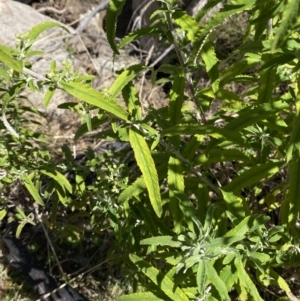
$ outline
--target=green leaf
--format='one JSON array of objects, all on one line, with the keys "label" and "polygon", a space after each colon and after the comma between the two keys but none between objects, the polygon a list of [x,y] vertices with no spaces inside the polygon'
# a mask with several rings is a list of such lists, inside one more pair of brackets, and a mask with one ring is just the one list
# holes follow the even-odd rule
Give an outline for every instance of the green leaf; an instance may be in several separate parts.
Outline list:
[{"label": "green leaf", "polygon": [[172,125],[178,124],[180,122],[181,112],[184,97],[185,79],[182,70],[178,68],[178,72],[175,76],[174,81],[172,88],[170,92],[170,98],[169,111],[170,121]]},{"label": "green leaf", "polygon": [[235,178],[228,184],[222,188],[225,191],[230,192],[234,192],[242,190],[242,189],[250,186],[257,183],[262,179],[266,178],[267,179],[269,178],[279,171],[283,164],[282,162],[269,162],[264,164],[256,166],[255,166],[244,172],[240,175]]},{"label": "green leaf", "polygon": [[136,120],[141,120],[142,118],[142,107],[139,98],[138,92],[131,80],[122,90],[122,92],[123,98],[127,106],[129,112],[135,119]]},{"label": "green leaf", "polygon": [[224,237],[219,237],[212,240],[213,241],[205,242],[203,243],[203,247],[207,249],[205,250],[209,250],[213,251],[218,248],[223,247],[229,246],[236,242],[240,241],[245,237],[241,235],[229,236],[225,235]]},{"label": "green leaf", "polygon": [[9,67],[18,72],[22,72],[23,66],[23,62],[20,60],[18,61],[13,58],[9,48],[3,45],[0,45],[0,61]]},{"label": "green leaf", "polygon": [[156,168],[148,146],[143,136],[134,129],[129,129],[129,135],[130,143],[133,149],[136,160],[139,167],[143,175],[144,179],[149,195],[150,201],[154,210],[158,217],[161,217],[162,213],[162,207],[158,177]]},{"label": "green leaf", "polygon": [[177,10],[173,12],[172,16],[175,23],[179,26],[185,31],[186,31],[186,36],[191,42],[195,42],[197,39],[197,34],[199,33],[200,27],[198,23],[190,16],[185,12],[181,10]]},{"label": "green leaf", "polygon": [[[294,150],[297,150],[297,156],[299,156],[300,154],[300,92],[298,96],[297,94],[297,100],[295,105],[296,109],[292,127],[292,133],[291,135],[289,144],[286,152],[287,162],[290,162],[294,154]],[[299,81],[299,85],[298,90],[300,87],[300,83]]]},{"label": "green leaf", "polygon": [[235,283],[236,283],[238,279],[238,275],[236,271],[234,266],[230,264],[228,264],[222,269],[220,273],[220,277],[225,284],[228,292],[229,291],[230,291]]},{"label": "green leaf", "polygon": [[129,67],[125,70],[119,75],[118,76],[110,88],[108,92],[111,97],[114,98],[122,91],[125,86],[141,72],[144,70],[145,70],[146,67],[140,64],[138,65],[134,65]]},{"label": "green leaf", "polygon": [[118,301],[165,301],[165,298],[161,298],[150,292],[145,292],[143,293],[135,293],[128,295],[124,295],[120,297],[118,297]]},{"label": "green leaf", "polygon": [[71,185],[65,176],[60,173],[56,170],[52,169],[48,168],[50,169],[40,169],[40,172],[46,175],[55,180],[55,181],[61,188],[66,189],[71,193],[72,193],[72,187]]},{"label": "green leaf", "polygon": [[287,221],[291,225],[295,225],[296,222],[299,215],[300,209],[300,204],[299,200],[300,194],[300,176],[299,178],[300,170],[300,158],[297,159],[297,160],[289,162],[288,170],[289,178],[288,185],[289,183],[288,192],[284,201],[286,208],[282,213],[285,216],[282,216],[283,220]]},{"label": "green leaf", "polygon": [[242,287],[246,289],[249,295],[252,295],[254,301],[264,301],[260,296],[255,285],[252,281],[247,272],[240,258],[238,257],[236,257],[234,262],[238,272],[238,276],[239,282],[241,286]]},{"label": "green leaf", "polygon": [[56,90],[56,88],[53,84],[53,86],[49,86],[49,87],[45,94],[44,101],[44,106],[47,107],[52,98],[53,97]]},{"label": "green leaf", "polygon": [[218,13],[214,14],[200,31],[201,32],[197,33],[197,38],[193,46],[193,58],[196,57],[198,53],[208,36],[211,31],[215,28],[223,23],[225,19],[236,14],[241,13],[248,10],[252,8],[252,7],[256,2],[256,0],[237,0],[224,6]]},{"label": "green leaf", "polygon": [[284,110],[289,108],[290,104],[280,100],[275,102],[261,104],[250,110],[249,107],[248,107],[244,109],[239,112],[239,117],[232,119],[225,127],[225,129],[231,131],[235,131],[237,132],[250,125],[255,123]]},{"label": "green leaf", "polygon": [[203,46],[201,51],[200,54],[205,64],[205,67],[210,79],[212,89],[215,94],[218,90],[220,81],[218,67],[219,69],[219,64],[215,51],[211,42],[210,41],[206,41]]},{"label": "green leaf", "polygon": [[118,201],[122,203],[129,200],[133,197],[138,195],[142,192],[147,188],[144,179],[144,177],[140,177],[132,184],[122,191],[118,198]]},{"label": "green leaf", "polygon": [[16,231],[16,238],[19,238],[20,235],[22,230],[25,225],[25,223],[20,223],[17,228]]},{"label": "green leaf", "polygon": [[206,261],[204,260],[200,260],[198,264],[197,275],[196,274],[197,280],[197,284],[198,292],[200,296],[203,296],[205,292],[206,282]]},{"label": "green leaf", "polygon": [[[118,201],[122,203],[129,200],[133,197],[138,195],[142,192],[147,188],[143,176],[142,176],[139,178],[132,184],[122,191],[118,198]],[[166,177],[168,163],[164,163],[157,167],[157,172],[160,180]]]},{"label": "green leaf", "polygon": [[126,0],[111,0],[109,3],[106,13],[106,33],[107,39],[111,47],[115,54],[119,54],[119,52],[115,43],[115,36],[116,32],[117,20],[118,17],[121,13]]},{"label": "green leaf", "polygon": [[176,125],[168,128],[162,132],[161,136],[166,136],[187,135],[193,135],[197,134],[202,135],[209,135],[217,139],[227,139],[238,144],[244,145],[246,143],[241,137],[239,133],[236,133],[232,131],[227,131],[223,129],[214,127],[214,126],[205,125],[193,124],[183,125],[179,124],[181,125]]},{"label": "green leaf", "polygon": [[226,233],[225,237],[243,236],[254,231],[258,228],[264,225],[270,218],[270,217],[260,214],[256,214],[254,215],[248,216],[244,218],[241,222],[232,229]]},{"label": "green leaf", "polygon": [[114,99],[109,98],[102,93],[96,90],[79,83],[74,83],[60,82],[59,84],[63,90],[77,98],[82,100],[88,103],[104,110],[108,112],[125,121],[127,120],[128,114],[120,105],[118,105]]},{"label": "green leaf", "polygon": [[[284,53],[277,56],[276,56],[267,61],[261,68],[260,70],[263,74],[263,72],[267,72],[279,66],[281,66],[288,63],[296,58],[295,54],[291,53]],[[274,76],[272,73],[272,77]]]},{"label": "green leaf", "polygon": [[31,180],[31,178],[25,174],[21,176],[21,178],[25,186],[37,204],[43,206],[45,205],[38,191]]},{"label": "green leaf", "polygon": [[225,284],[221,278],[219,276],[213,265],[213,263],[209,261],[206,261],[206,267],[207,277],[209,281],[213,284],[215,288],[218,292],[220,296],[220,300],[226,300],[230,301],[231,299],[228,294],[228,291]]},{"label": "green leaf", "polygon": [[191,232],[195,232],[194,224],[194,220],[197,218],[197,214],[194,205],[187,195],[186,195],[183,193],[176,193],[176,197],[178,200],[179,206],[181,210],[183,218],[183,221],[187,224],[188,228]]},{"label": "green leaf", "polygon": [[267,269],[266,272],[266,274],[262,276],[266,276],[270,283],[267,285],[276,285],[286,293],[288,297],[292,296],[292,294],[294,298],[290,298],[290,300],[297,300],[297,299],[292,293],[290,288],[288,284],[277,272],[272,269]]},{"label": "green leaf", "polygon": [[[93,118],[92,116],[90,123],[91,121],[91,126],[92,130],[97,128],[106,122],[107,122],[107,119],[105,118],[99,118],[98,116],[94,116]],[[80,126],[77,130],[75,134],[74,139],[76,141],[85,134],[89,132],[89,131],[88,127],[86,123],[85,123],[81,125]]]},{"label": "green leaf", "polygon": [[38,36],[46,30],[51,29],[49,28],[59,27],[69,32],[69,31],[67,28],[67,27],[61,25],[60,23],[52,21],[47,21],[40,23],[21,35],[17,35],[17,37],[23,40],[27,40],[26,45],[31,46],[35,41]]},{"label": "green leaf", "polygon": [[[270,102],[272,99],[275,81],[276,81],[276,68],[271,68],[265,72],[261,72],[262,74],[260,75],[259,82],[259,92],[257,102],[257,104]],[[262,63],[271,59],[273,55],[269,54],[266,54],[262,55]]]},{"label": "green leaf", "polygon": [[242,161],[246,163],[253,163],[255,162],[254,158],[253,158],[241,151],[236,149],[228,149],[223,150],[217,149],[213,149],[207,154],[201,154],[197,155],[193,162],[195,166],[196,165],[201,165],[205,163],[210,163],[208,164],[229,161],[227,162],[236,161]]},{"label": "green leaf", "polygon": [[203,17],[205,17],[212,8],[222,1],[223,0],[209,0],[211,1],[207,1],[205,5],[198,11],[194,17],[195,20],[199,23]]},{"label": "green leaf", "polygon": [[254,260],[258,260],[260,264],[267,264],[271,259],[269,255],[267,254],[266,254],[259,252],[254,252],[250,254],[250,258],[253,258]]},{"label": "green leaf", "polygon": [[181,231],[182,221],[182,215],[181,211],[179,207],[180,199],[177,195],[179,193],[183,193],[184,191],[184,180],[182,164],[178,158],[170,157],[169,161],[168,172],[168,183],[169,189],[170,207],[173,218],[174,224],[174,230],[177,234]]},{"label": "green leaf", "polygon": [[280,19],[279,28],[277,28],[274,39],[273,41],[271,50],[274,52],[282,43],[287,37],[289,34],[288,30],[297,22],[297,18],[299,15],[300,6],[300,2],[297,0],[286,0],[284,9],[282,13],[282,17]]},{"label": "green leaf", "polygon": [[1,211],[0,209],[0,220],[1,222],[6,215],[7,213],[7,210],[6,209],[2,209]]},{"label": "green leaf", "polygon": [[146,262],[136,255],[132,254],[129,255],[131,261],[157,286],[172,300],[177,301],[189,301],[189,300],[185,293],[168,277],[164,275],[157,269],[150,265],[150,263]]},{"label": "green leaf", "polygon": [[117,44],[118,49],[120,49],[134,41],[135,41],[142,37],[149,36],[157,36],[161,34],[162,34],[162,32],[161,28],[157,27],[144,27],[135,31],[131,32],[120,41],[118,45]]},{"label": "green leaf", "polygon": [[181,246],[183,244],[179,241],[177,241],[171,236],[156,236],[158,237],[153,237],[141,240],[140,243],[142,245],[148,245],[157,246],[159,245],[164,246],[168,246],[176,248]]}]

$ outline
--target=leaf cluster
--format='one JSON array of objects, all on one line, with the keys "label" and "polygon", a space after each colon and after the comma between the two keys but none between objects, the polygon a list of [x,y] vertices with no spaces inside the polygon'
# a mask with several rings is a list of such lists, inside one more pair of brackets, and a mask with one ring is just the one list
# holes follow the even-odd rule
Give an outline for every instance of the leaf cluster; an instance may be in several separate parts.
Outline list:
[{"label": "leaf cluster", "polygon": [[[299,18],[300,2],[296,0],[282,1],[232,0],[202,26],[199,22],[211,8],[222,1],[211,1],[194,17],[179,9],[177,1],[165,0],[153,19],[153,25],[130,33],[119,42],[115,42],[115,26],[125,0],[112,0],[107,11],[107,38],[115,55],[129,43],[146,36],[164,37],[174,47],[177,57],[177,65],[162,64],[155,70],[142,64],[131,66],[119,72],[116,79],[108,91],[98,91],[91,87],[91,76],[80,76],[66,64],[60,70],[53,62],[49,74],[38,83],[24,75],[25,60],[34,39],[44,30],[55,25],[50,23],[40,25],[23,35],[18,49],[0,48],[0,59],[3,63],[0,73],[4,83],[1,88],[3,135],[0,146],[4,156],[0,167],[6,171],[2,182],[20,179],[37,205],[44,207],[44,198],[53,200],[52,212],[45,225],[61,234],[61,240],[80,241],[85,234],[71,222],[86,217],[91,224],[94,238],[105,228],[100,222],[108,221],[106,228],[112,228],[116,241],[110,254],[117,259],[121,248],[124,261],[124,273],[133,277],[136,292],[123,296],[119,300],[232,300],[263,300],[263,290],[272,285],[279,301],[282,292],[291,300],[296,300],[288,279],[289,268],[299,263],[299,173],[300,167],[299,128],[300,96],[299,79]],[[130,148],[125,151],[134,155],[132,166],[124,153],[113,150],[100,156],[88,150],[85,168],[96,176],[89,186],[81,172],[76,174],[74,183],[66,176],[67,168],[73,160],[71,152],[67,147],[63,149],[65,162],[62,166],[48,165],[50,161],[38,147],[35,160],[30,146],[30,160],[25,161],[28,139],[35,136],[22,129],[24,122],[17,110],[19,94],[25,86],[47,88],[45,104],[49,103],[56,89],[61,89],[80,100],[81,104],[64,104],[64,109],[80,109],[85,123],[76,131],[75,142],[88,132],[109,121],[111,128],[98,134],[97,139],[108,139]],[[242,44],[235,49],[230,58],[220,60],[215,53],[214,33],[229,17],[247,12],[249,19]],[[172,83],[168,106],[144,111],[135,83],[146,71],[151,73],[152,85],[159,85],[162,81]],[[70,213],[70,221],[65,229],[60,225],[57,217],[60,204],[68,208],[77,208],[77,215]],[[207,86],[201,85],[201,79],[194,75],[197,69],[203,69],[208,79]],[[33,220],[20,209],[17,216],[22,225]],[[46,189],[42,189],[42,175],[51,180]],[[211,112],[210,108],[217,99],[219,103],[218,110]],[[278,89],[283,82],[288,84],[284,94]],[[99,109],[97,116],[91,117],[90,110]],[[159,71],[167,74],[163,80],[157,76]],[[118,104],[121,96],[126,106]],[[237,61],[230,59],[235,55],[241,58]],[[277,219],[269,218],[275,211]],[[236,85],[242,86],[242,91],[235,89]],[[9,165],[10,153],[14,163]],[[4,208],[1,212],[2,219],[5,214]]]}]

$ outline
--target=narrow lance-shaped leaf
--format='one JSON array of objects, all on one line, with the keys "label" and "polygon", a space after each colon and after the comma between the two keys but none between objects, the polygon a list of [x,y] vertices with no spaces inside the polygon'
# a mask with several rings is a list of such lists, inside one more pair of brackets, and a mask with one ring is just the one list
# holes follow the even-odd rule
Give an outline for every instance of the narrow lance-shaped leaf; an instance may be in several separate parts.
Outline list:
[{"label": "narrow lance-shaped leaf", "polygon": [[206,41],[203,46],[201,51],[200,54],[205,64],[205,67],[210,79],[213,92],[215,93],[218,91],[219,87],[220,80],[218,68],[219,62],[216,56],[216,54],[212,44],[210,41]]},{"label": "narrow lance-shaped leaf", "polygon": [[[133,197],[138,195],[142,192],[147,189],[143,176],[140,176],[135,182],[129,186],[119,195],[118,200],[118,201],[122,203],[127,201],[131,199]],[[161,164],[161,165],[157,167],[157,170],[159,179],[162,179],[166,177],[167,172],[167,168],[168,164],[166,162],[165,164]]]},{"label": "narrow lance-shaped leaf", "polygon": [[119,54],[119,52],[115,43],[115,36],[116,32],[117,20],[118,17],[121,13],[126,0],[111,0],[109,3],[106,13],[106,31],[107,39],[111,47],[115,54]]},{"label": "narrow lance-shaped leaf", "polygon": [[118,299],[118,301],[142,301],[140,300],[147,301],[165,301],[165,296],[162,296],[162,298],[160,298],[156,295],[150,292],[146,292],[142,293],[135,293],[127,295],[120,296]]},{"label": "narrow lance-shaped leaf", "polygon": [[64,26],[57,22],[51,21],[47,21],[40,23],[32,28],[28,31],[22,34],[16,36],[19,38],[23,40],[27,40],[27,44],[25,45],[31,46],[35,41],[38,36],[46,30],[47,30],[54,27],[59,27],[69,32],[69,30]]},{"label": "narrow lance-shaped leaf", "polygon": [[238,257],[236,257],[234,262],[238,272],[238,277],[240,284],[241,287],[247,290],[248,294],[252,296],[254,301],[264,301],[260,296],[255,285],[246,271],[241,259]]},{"label": "narrow lance-shaped leaf", "polygon": [[183,171],[180,160],[178,158],[170,157],[169,161],[168,174],[169,198],[170,196],[170,207],[174,222],[174,232],[179,233],[181,229],[182,223],[182,217],[183,215],[180,209],[179,204],[180,200],[181,199],[176,196],[177,192],[179,192],[183,193],[184,191],[184,182]]},{"label": "narrow lance-shaped leaf", "polygon": [[200,296],[203,296],[205,292],[206,278],[206,261],[204,260],[200,260],[198,264],[197,275],[197,284],[198,292]]},{"label": "narrow lance-shaped leaf", "polygon": [[228,294],[228,292],[225,284],[221,278],[219,276],[213,265],[213,263],[209,261],[206,261],[206,267],[207,277],[209,281],[213,284],[215,288],[218,292],[220,296],[220,300],[223,300],[230,301],[231,299]]},{"label": "narrow lance-shaped leaf", "polygon": [[[262,103],[271,102],[272,98],[273,88],[274,90],[274,84],[276,80],[276,68],[270,68],[270,69],[266,71],[261,73],[259,80],[259,92],[258,96],[257,103]],[[268,60],[272,58],[272,54],[263,54],[262,57],[262,63],[264,63],[268,61]]]},{"label": "narrow lance-shaped leaf", "polygon": [[235,267],[233,264],[228,264],[221,270],[220,277],[225,284],[228,291],[230,291],[235,283],[237,282],[238,278]]},{"label": "narrow lance-shaped leaf", "polygon": [[245,236],[248,233],[252,232],[258,228],[266,223],[270,218],[264,215],[260,215],[256,214],[258,215],[253,215],[245,217],[241,222],[232,229],[226,233],[225,237]]},{"label": "narrow lance-shaped leaf", "polygon": [[283,11],[282,16],[280,19],[281,20],[278,28],[276,31],[272,46],[272,51],[274,52],[281,44],[285,39],[288,35],[288,31],[295,23],[299,14],[300,6],[300,1],[298,0],[286,0],[285,3],[285,7]]},{"label": "narrow lance-shaped leaf", "polygon": [[200,27],[198,23],[190,16],[185,12],[181,10],[177,10],[173,12],[172,16],[175,23],[183,29],[187,33],[186,35],[188,39],[192,42],[195,42],[197,38],[197,34],[199,33],[200,29]]},{"label": "narrow lance-shaped leaf", "polygon": [[297,100],[295,104],[295,112],[293,124],[292,128],[292,132],[289,144],[286,152],[287,162],[290,162],[293,156],[294,152],[294,150],[298,150],[297,157],[300,155],[300,76],[298,75],[297,81],[298,91],[297,96]]},{"label": "narrow lance-shaped leaf", "polygon": [[139,167],[143,175],[144,179],[149,195],[150,201],[154,210],[158,217],[161,217],[162,213],[162,206],[157,172],[151,153],[147,144],[143,136],[134,129],[129,129],[129,135],[130,143],[133,149],[136,160]]},{"label": "narrow lance-shaped leaf", "polygon": [[122,92],[123,98],[127,106],[128,110],[131,115],[135,117],[135,119],[140,120],[142,119],[142,109],[138,94],[138,92],[134,85],[132,81],[130,81],[122,90]]},{"label": "narrow lance-shaped leaf", "polygon": [[70,183],[69,182],[66,177],[56,170],[47,169],[41,169],[40,171],[44,174],[50,177],[55,180],[58,185],[65,190],[65,189],[71,193],[72,193],[72,187]]},{"label": "narrow lance-shaped leaf", "polygon": [[276,283],[276,284],[280,289],[284,290],[287,295],[288,296],[290,300],[299,300],[293,294],[288,284],[277,272],[272,269],[268,269],[267,272],[267,274],[271,280],[272,283]]},{"label": "narrow lance-shaped leaf", "polygon": [[50,85],[48,89],[45,94],[44,101],[44,106],[47,107],[51,100],[54,95],[55,91],[56,91],[56,87],[54,85]]},{"label": "narrow lance-shaped leaf", "polygon": [[147,262],[143,260],[139,257],[137,255],[131,254],[130,255],[130,260],[157,286],[172,300],[177,301],[187,301],[189,300],[185,293],[168,277],[164,275],[157,269],[152,266]]},{"label": "narrow lance-shaped leaf", "polygon": [[122,48],[126,45],[142,37],[149,36],[157,36],[160,34],[162,34],[162,32],[161,28],[157,27],[144,27],[135,31],[131,32],[121,40],[117,46],[119,50],[120,49]]},{"label": "narrow lance-shaped leaf", "polygon": [[194,43],[193,52],[193,57],[196,57],[201,49],[203,44],[211,31],[216,27],[223,23],[225,19],[235,14],[241,13],[244,11],[248,10],[255,4],[257,0],[237,0],[233,2],[235,3],[230,3],[223,8],[217,13],[210,18],[210,19],[200,31],[197,35],[197,39]]},{"label": "narrow lance-shaped leaf", "polygon": [[240,131],[241,130],[249,125],[262,120],[277,113],[277,112],[281,112],[286,109],[289,109],[290,105],[286,102],[280,100],[280,101],[273,102],[269,103],[265,103],[257,106],[254,109],[250,110],[248,109],[250,108],[246,108],[239,112],[239,117],[238,117],[234,119],[225,126],[225,129],[228,130]]},{"label": "narrow lance-shaped leaf", "polygon": [[[193,18],[199,23],[203,17],[205,17],[211,9],[219,3],[223,1],[221,0],[211,0],[209,1],[203,1],[203,4],[199,7],[198,7],[199,9],[195,16]],[[202,9],[201,7],[202,5]]]},{"label": "narrow lance-shaped leaf", "polygon": [[171,236],[156,236],[158,237],[153,237],[141,240],[140,243],[142,245],[152,245],[157,246],[159,245],[164,246],[168,246],[176,248],[181,246],[183,244],[179,241],[177,241]]},{"label": "narrow lance-shaped leaf", "polygon": [[253,167],[243,173],[232,180],[229,184],[224,187],[223,186],[223,190],[229,192],[233,192],[240,191],[240,190],[258,182],[262,179],[271,177],[272,176],[277,172],[279,171],[282,166],[283,162],[269,162],[264,164],[256,166]]},{"label": "narrow lance-shaped leaf", "polygon": [[113,98],[117,96],[129,82],[137,76],[141,71],[145,70],[146,67],[142,65],[138,64],[140,65],[134,65],[129,67],[125,70],[119,75],[118,76],[110,88],[108,92],[111,97]]},{"label": "narrow lance-shaped leaf", "polygon": [[253,158],[248,154],[236,149],[226,149],[222,150],[218,149],[213,149],[207,154],[201,154],[197,155],[193,162],[196,165],[201,165],[205,163],[214,163],[228,161],[242,161],[246,163],[254,163],[255,159]]},{"label": "narrow lance-shaped leaf", "polygon": [[9,48],[3,45],[0,45],[0,61],[9,67],[18,72],[21,72],[23,68],[23,63],[22,61],[18,61],[13,58]]},{"label": "narrow lance-shaped leaf", "polygon": [[[196,216],[198,216],[195,208],[194,205],[188,196],[184,193],[180,193],[176,192],[176,197],[178,200],[179,206],[183,216],[183,221],[187,224],[188,228],[191,232],[195,232],[195,228],[194,221],[196,218]],[[201,207],[201,210],[203,210],[203,207]]]},{"label": "narrow lance-shaped leaf", "polygon": [[7,210],[5,209],[1,209],[0,212],[0,220],[1,222],[6,215],[7,213]]},{"label": "narrow lance-shaped leaf", "polygon": [[213,126],[205,125],[193,124],[183,125],[179,124],[168,128],[162,132],[162,136],[166,136],[187,135],[192,135],[196,134],[203,135],[209,135],[217,139],[225,139],[229,140],[238,144],[244,144],[246,143],[241,137],[239,133],[236,133],[232,131],[228,131],[224,129],[220,128],[217,128]]},{"label": "narrow lance-shaped leaf", "polygon": [[106,96],[102,93],[94,89],[79,83],[74,83],[60,82],[59,84],[61,88],[71,95],[86,102],[112,114],[121,119],[127,121],[128,114],[121,106],[117,104],[115,100]]},{"label": "narrow lance-shaped leaf", "polygon": [[225,236],[223,237],[218,237],[209,242],[205,242],[203,243],[203,247],[208,251],[213,251],[218,248],[223,247],[229,246],[236,242],[240,241],[245,237],[241,236]]},{"label": "narrow lance-shaped leaf", "polygon": [[26,175],[22,175],[22,180],[25,186],[33,198],[36,202],[38,204],[42,206],[44,206],[44,203],[38,191],[34,185],[30,177]]},{"label": "narrow lance-shaped leaf", "polygon": [[138,195],[146,189],[146,185],[143,176],[141,176],[132,184],[129,186],[124,190],[122,192],[119,196],[118,199],[118,201],[122,203],[126,201],[127,201],[133,197]]},{"label": "narrow lance-shaped leaf", "polygon": [[[174,157],[170,157],[169,161],[168,170],[168,183],[169,189],[170,207],[171,213],[173,217],[174,223],[174,231],[178,234],[181,230],[182,226],[183,214],[180,209],[180,203],[181,199],[176,195],[184,193],[184,181],[182,164],[179,159]],[[181,118],[181,110],[183,102],[184,95],[185,79],[183,74],[182,69],[178,68],[178,72],[175,76],[172,88],[170,92],[170,98],[169,113],[170,123],[175,124],[179,123]],[[180,137],[171,137],[171,142],[174,146],[178,146],[180,143]]]},{"label": "narrow lance-shaped leaf", "polygon": [[299,215],[300,209],[300,179],[299,175],[300,171],[300,158],[298,158],[298,159],[289,163],[288,173],[289,175],[289,183],[288,192],[284,201],[285,205],[284,203],[285,210],[283,210],[283,211],[284,216],[280,217],[291,225],[295,225],[296,220]]},{"label": "narrow lance-shaped leaf", "polygon": [[175,76],[172,88],[170,92],[170,102],[169,109],[170,123],[174,125],[179,123],[180,122],[181,112],[184,96],[185,80],[182,70],[178,68],[178,74]]}]

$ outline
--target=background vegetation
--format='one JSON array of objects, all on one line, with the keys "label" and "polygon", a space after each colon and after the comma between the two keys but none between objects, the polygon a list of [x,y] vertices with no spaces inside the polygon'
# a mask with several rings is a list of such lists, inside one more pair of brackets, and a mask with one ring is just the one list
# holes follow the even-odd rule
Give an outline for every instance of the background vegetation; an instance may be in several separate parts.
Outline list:
[{"label": "background vegetation", "polygon": [[[86,248],[89,242],[93,247],[87,249],[88,255],[94,247],[108,257],[104,263],[101,255],[94,256],[83,270],[83,278],[100,279],[108,271],[99,267],[111,268],[128,287],[119,300],[297,300],[300,295],[296,269],[299,263],[299,173],[300,169],[299,146],[300,107],[299,96],[299,50],[300,2],[296,0],[279,1],[237,0],[230,1],[203,26],[200,21],[209,10],[221,1],[211,1],[193,18],[179,8],[176,0],[161,0],[162,8],[155,12],[151,26],[131,32],[119,42],[115,42],[115,24],[126,0],[111,0],[106,15],[107,38],[115,55],[126,45],[141,37],[152,35],[164,40],[167,45],[174,45],[177,60],[172,64],[162,64],[157,70],[141,64],[119,71],[116,80],[108,90],[98,91],[91,87],[92,75],[78,75],[67,62],[62,67],[52,63],[48,75],[37,75],[28,71],[31,67],[27,58],[36,54],[31,47],[38,35],[50,27],[62,26],[54,22],[46,22],[21,35],[15,49],[0,45],[1,108],[2,114],[0,145],[1,189],[1,209],[0,216],[4,226],[14,228],[17,236],[29,229],[42,232],[46,241],[51,245],[50,257],[59,274],[67,274],[56,256],[55,247]],[[74,103],[65,103],[60,107],[80,113],[83,121],[74,138],[75,143],[88,132],[106,123],[112,124],[109,128],[98,133],[96,138],[110,140],[110,148],[99,154],[88,148],[84,156],[75,156],[67,145],[62,146],[60,159],[53,157],[48,148],[47,138],[31,126],[44,116],[25,102],[22,92],[26,86],[35,91],[47,89],[44,102],[47,107],[57,89],[61,89],[81,101]],[[171,82],[168,107],[143,109],[134,83],[146,72],[154,85]],[[225,56],[218,48],[222,24],[243,15],[246,21],[244,34]],[[209,83],[204,85],[198,74],[208,77]],[[218,110],[212,110],[212,105],[217,102]]]}]

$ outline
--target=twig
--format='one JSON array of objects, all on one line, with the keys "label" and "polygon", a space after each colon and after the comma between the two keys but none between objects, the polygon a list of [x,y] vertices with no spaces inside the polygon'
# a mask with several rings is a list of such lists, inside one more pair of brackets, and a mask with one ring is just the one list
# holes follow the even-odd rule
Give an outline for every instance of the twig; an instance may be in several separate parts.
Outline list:
[{"label": "twig", "polygon": [[39,80],[46,81],[50,82],[49,81],[51,80],[47,78],[29,69],[25,67],[23,68],[23,72],[32,76]]},{"label": "twig", "polygon": [[83,31],[89,23],[91,20],[98,12],[106,9],[108,4],[110,0],[105,0],[93,9],[85,18],[76,29],[76,32],[79,33]]},{"label": "twig", "polygon": [[170,51],[174,49],[174,45],[173,44],[171,45],[166,49],[164,51],[154,62],[153,61],[149,67],[151,67],[149,68],[153,67],[161,61]]},{"label": "twig", "polygon": [[64,273],[60,263],[59,261],[53,245],[51,241],[46,228],[45,227],[43,220],[42,220],[40,215],[38,211],[38,205],[35,204],[34,208],[35,210],[35,214],[37,219],[40,223],[42,227],[47,240],[49,244],[53,254],[56,260],[61,276],[64,277]]},{"label": "twig", "polygon": [[54,12],[52,13],[62,14],[66,12],[67,10],[67,8],[66,7],[60,10],[56,9],[57,8],[50,7],[46,6],[48,7],[42,7],[36,10],[41,13],[48,12]]},{"label": "twig", "polygon": [[[144,100],[142,96],[143,92],[143,87],[145,79],[146,72],[143,72],[142,78],[141,81],[140,89],[139,94],[139,98],[143,104]],[[154,49],[154,45],[152,45],[147,56],[145,60],[145,65],[147,66],[152,56]]]},{"label": "twig", "polygon": [[[102,262],[98,264],[93,267],[82,273],[77,276],[76,276],[69,281],[70,282],[80,278],[81,277],[85,275],[90,272],[91,272],[96,269],[103,265],[104,263],[108,262],[108,259],[107,259]],[[64,283],[52,291],[44,295],[40,298],[35,301],[42,301],[46,299],[48,297],[52,295],[61,289],[65,287],[69,283]]]}]

